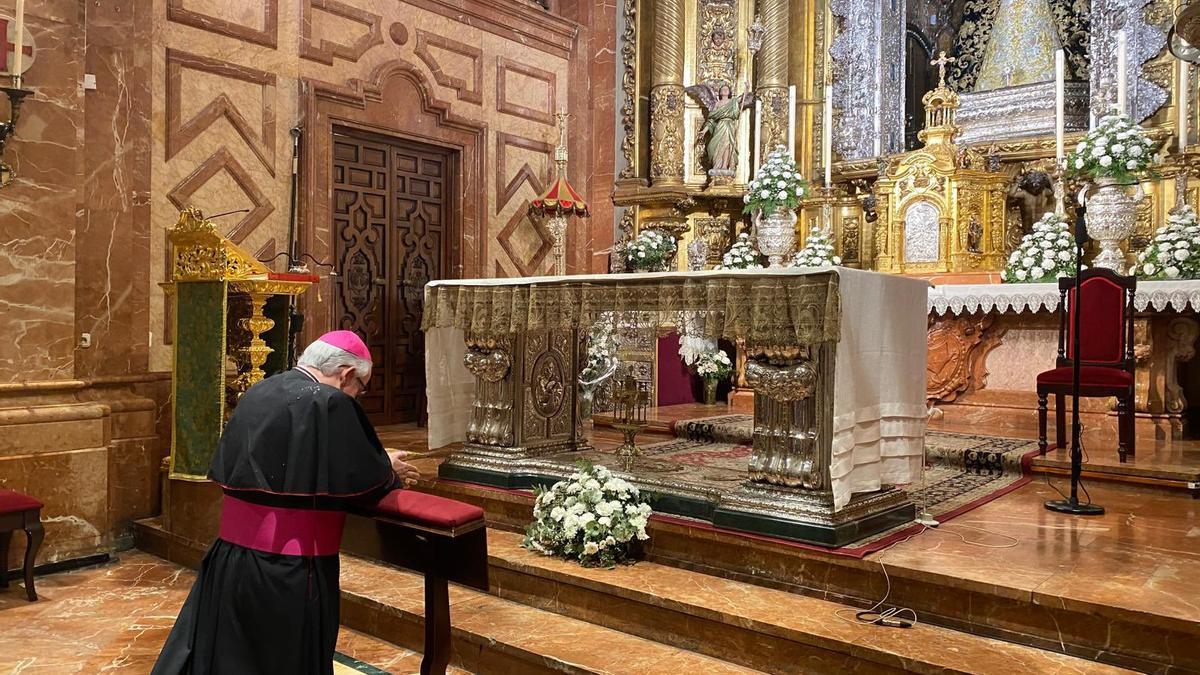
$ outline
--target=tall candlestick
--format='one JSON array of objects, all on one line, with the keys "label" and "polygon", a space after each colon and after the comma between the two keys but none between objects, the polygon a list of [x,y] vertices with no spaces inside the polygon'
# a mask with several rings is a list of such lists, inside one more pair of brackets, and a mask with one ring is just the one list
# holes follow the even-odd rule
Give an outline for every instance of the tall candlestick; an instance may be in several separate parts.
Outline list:
[{"label": "tall candlestick", "polygon": [[1055,97],[1056,159],[1060,167],[1065,156],[1064,138],[1065,130],[1065,55],[1063,49],[1058,49],[1055,53]]},{"label": "tall candlestick", "polygon": [[762,144],[761,127],[761,100],[755,100],[754,139],[753,165],[754,173],[757,173],[760,163],[760,149]]},{"label": "tall candlestick", "polygon": [[788,129],[787,144],[789,153],[794,153],[795,141],[796,113],[796,85],[789,86],[788,103],[789,108],[788,115]]},{"label": "tall candlestick", "polygon": [[1191,97],[1190,86],[1190,65],[1187,61],[1179,60],[1179,85],[1177,103],[1177,121],[1178,149],[1181,154],[1185,152],[1188,144],[1188,137],[1190,124],[1189,103]]},{"label": "tall candlestick", "polygon": [[24,10],[25,0],[16,0],[15,38],[14,43],[15,51],[11,73],[14,79],[13,84],[17,87],[17,80],[22,72],[23,60]]},{"label": "tall candlestick", "polygon": [[1118,111],[1122,114],[1127,114],[1127,33],[1123,30],[1118,33],[1117,40],[1117,73],[1118,77],[1117,84],[1118,89],[1117,94],[1117,105]]},{"label": "tall candlestick", "polygon": [[831,177],[832,167],[832,86],[826,84],[824,94],[823,127],[823,136],[822,159],[824,170],[824,180],[826,188],[832,185]]}]

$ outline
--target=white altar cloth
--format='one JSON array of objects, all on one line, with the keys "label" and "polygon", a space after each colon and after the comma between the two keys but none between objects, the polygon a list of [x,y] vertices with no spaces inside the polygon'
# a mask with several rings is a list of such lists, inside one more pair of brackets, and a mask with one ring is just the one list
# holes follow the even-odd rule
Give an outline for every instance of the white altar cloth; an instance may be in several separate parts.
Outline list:
[{"label": "white altar cloth", "polygon": [[[1057,282],[1041,283],[971,284],[945,284],[930,289],[928,297],[928,312],[938,315],[951,315],[1010,311],[1035,313],[1043,310],[1052,312],[1058,309],[1060,295]],[[1160,312],[1172,307],[1176,312],[1200,309],[1200,280],[1139,281],[1134,301],[1136,311],[1145,311],[1148,307]]]},{"label": "white altar cloth", "polygon": [[[834,377],[835,393],[831,471],[835,508],[845,506],[853,493],[877,491],[885,484],[909,484],[921,475],[925,421],[927,298],[927,281],[838,267],[841,318]],[[431,449],[464,440],[473,398],[474,380],[463,364],[465,352],[463,331],[453,328],[434,328],[426,335],[426,370],[429,413],[428,440]],[[615,276],[627,279],[745,275],[801,275],[831,271],[827,269],[788,268],[767,270],[703,271],[639,274],[570,275],[569,282],[610,280]],[[432,281],[428,286],[539,284],[564,280],[560,277],[518,278]]]}]

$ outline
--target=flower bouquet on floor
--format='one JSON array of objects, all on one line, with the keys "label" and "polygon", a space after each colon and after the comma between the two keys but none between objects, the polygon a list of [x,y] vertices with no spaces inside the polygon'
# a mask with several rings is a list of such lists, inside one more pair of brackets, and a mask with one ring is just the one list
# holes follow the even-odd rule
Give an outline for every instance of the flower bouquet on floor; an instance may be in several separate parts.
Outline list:
[{"label": "flower bouquet on floor", "polygon": [[766,258],[757,250],[752,242],[748,233],[743,232],[724,255],[721,264],[716,268],[722,270],[745,269],[765,269]]},{"label": "flower bouquet on floor", "polygon": [[795,254],[792,264],[797,267],[828,267],[840,265],[842,261],[840,257],[834,254],[834,247],[828,234],[819,228],[814,228],[810,233],[803,248]]},{"label": "flower bouquet on floor", "polygon": [[640,549],[640,542],[650,539],[645,529],[652,511],[649,505],[641,501],[638,489],[622,479],[614,476],[604,467],[581,462],[576,472],[548,489],[540,488],[535,493],[534,520],[527,528],[523,546],[544,554],[576,561],[586,567],[611,567],[619,563],[632,562]]},{"label": "flower bouquet on floor", "polygon": [[707,352],[700,355],[695,364],[695,372],[703,379],[705,388],[704,393],[705,404],[713,406],[716,402],[716,389],[719,382],[728,378],[732,375],[733,369],[732,363],[728,355],[722,350],[718,350]]},{"label": "flower bouquet on floor", "polygon": [[651,272],[658,271],[667,271],[673,261],[677,248],[676,240],[671,236],[654,229],[643,230],[631,241],[625,246],[623,251],[628,269],[635,271]]},{"label": "flower bouquet on floor", "polygon": [[1185,206],[1169,215],[1167,223],[1157,230],[1152,241],[1139,255],[1136,263],[1129,273],[1145,279],[1193,279],[1200,278],[1200,225],[1197,221],[1197,214],[1191,206]]},{"label": "flower bouquet on floor", "polygon": [[1002,282],[1015,283],[1053,282],[1059,278],[1073,276],[1075,269],[1075,247],[1074,238],[1065,219],[1056,213],[1045,213],[1041,219],[1034,224],[1032,232],[1025,235],[1017,248],[1013,251],[1001,276]]}]

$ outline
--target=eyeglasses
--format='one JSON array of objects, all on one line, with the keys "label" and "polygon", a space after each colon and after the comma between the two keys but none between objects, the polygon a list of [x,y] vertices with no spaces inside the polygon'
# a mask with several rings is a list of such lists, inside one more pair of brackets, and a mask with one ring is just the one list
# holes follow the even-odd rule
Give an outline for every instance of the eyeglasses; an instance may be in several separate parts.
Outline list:
[{"label": "eyeglasses", "polygon": [[359,376],[355,376],[355,380],[359,387],[358,393],[354,396],[357,399],[361,398],[367,391],[367,383],[363,381]]}]

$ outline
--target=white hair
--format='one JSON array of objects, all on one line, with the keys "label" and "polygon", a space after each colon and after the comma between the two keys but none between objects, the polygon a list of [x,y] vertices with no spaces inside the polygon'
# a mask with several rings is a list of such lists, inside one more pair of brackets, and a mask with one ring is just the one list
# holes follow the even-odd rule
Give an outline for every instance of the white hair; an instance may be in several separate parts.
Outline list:
[{"label": "white hair", "polygon": [[372,363],[353,354],[343,349],[322,341],[318,340],[309,344],[299,358],[297,365],[310,367],[318,370],[325,376],[334,376],[341,368],[352,367],[364,378],[369,377],[372,369]]}]

